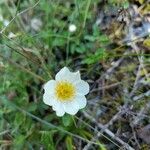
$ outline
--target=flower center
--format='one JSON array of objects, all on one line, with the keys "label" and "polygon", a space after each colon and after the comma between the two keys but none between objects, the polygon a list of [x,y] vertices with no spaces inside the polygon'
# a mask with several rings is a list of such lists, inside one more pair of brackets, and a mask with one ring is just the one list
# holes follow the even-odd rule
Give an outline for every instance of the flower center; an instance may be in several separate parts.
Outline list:
[{"label": "flower center", "polygon": [[57,98],[61,101],[68,101],[72,100],[73,96],[74,98],[75,92],[75,88],[73,84],[69,82],[65,81],[61,82],[58,82],[55,89]]}]

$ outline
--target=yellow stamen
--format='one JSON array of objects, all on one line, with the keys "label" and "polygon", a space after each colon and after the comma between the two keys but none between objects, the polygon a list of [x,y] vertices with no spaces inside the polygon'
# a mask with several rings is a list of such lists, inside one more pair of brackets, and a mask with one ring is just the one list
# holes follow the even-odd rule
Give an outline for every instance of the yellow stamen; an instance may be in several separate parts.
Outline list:
[{"label": "yellow stamen", "polygon": [[68,101],[72,100],[72,99],[75,95],[75,88],[73,84],[69,82],[65,81],[61,81],[63,82],[58,82],[55,89],[57,98],[61,101]]}]

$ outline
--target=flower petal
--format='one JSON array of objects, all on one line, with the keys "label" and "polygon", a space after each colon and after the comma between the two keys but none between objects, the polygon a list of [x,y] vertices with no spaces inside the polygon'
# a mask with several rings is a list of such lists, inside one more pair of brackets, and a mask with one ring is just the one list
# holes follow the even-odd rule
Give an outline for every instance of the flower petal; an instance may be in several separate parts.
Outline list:
[{"label": "flower petal", "polygon": [[51,95],[47,93],[44,93],[43,98],[44,103],[50,106],[56,105],[57,101],[55,99],[54,95]]},{"label": "flower petal", "polygon": [[65,114],[64,110],[59,111],[61,110],[57,111],[56,110],[56,115],[60,117],[61,117]]},{"label": "flower petal", "polygon": [[66,75],[70,74],[70,72],[68,68],[66,67],[64,67],[56,74],[55,79],[55,80],[59,81],[63,79]]},{"label": "flower petal", "polygon": [[75,72],[76,73],[70,72],[70,70],[66,67],[63,68],[57,73],[55,78],[57,82],[58,81],[67,80],[67,81],[74,82],[80,80],[81,80],[80,73],[79,71]]},{"label": "flower petal", "polygon": [[83,95],[85,95],[89,93],[89,84],[86,82],[82,80],[81,80],[77,82],[76,83],[75,87],[76,86],[77,93]]},{"label": "flower petal", "polygon": [[78,102],[73,100],[74,101],[63,103],[63,105],[64,111],[69,114],[74,115],[78,112],[79,108]]},{"label": "flower petal", "polygon": [[52,108],[55,112],[56,110],[56,115],[58,116],[62,116],[66,113],[65,112],[61,103],[62,102],[60,102],[57,100],[56,100],[55,96],[52,96],[46,93],[44,93],[43,98],[44,103],[50,106],[52,106]]},{"label": "flower petal", "polygon": [[56,111],[56,115],[59,116],[63,116],[65,113],[64,109],[61,102],[57,100],[57,103],[52,106],[53,110]]},{"label": "flower petal", "polygon": [[45,92],[50,94],[54,94],[55,91],[53,90],[55,90],[56,82],[55,80],[52,80],[48,81],[48,82],[44,84],[44,88]]},{"label": "flower petal", "polygon": [[79,107],[79,109],[82,109],[86,106],[87,102],[86,97],[81,95],[77,95],[75,99],[76,102],[77,100]]},{"label": "flower petal", "polygon": [[70,74],[67,79],[69,81],[74,83],[81,80],[80,73],[79,71],[78,71],[74,73],[70,72]]},{"label": "flower petal", "polygon": [[65,113],[64,109],[62,108],[57,110],[56,111],[56,115],[60,117],[64,115]]}]

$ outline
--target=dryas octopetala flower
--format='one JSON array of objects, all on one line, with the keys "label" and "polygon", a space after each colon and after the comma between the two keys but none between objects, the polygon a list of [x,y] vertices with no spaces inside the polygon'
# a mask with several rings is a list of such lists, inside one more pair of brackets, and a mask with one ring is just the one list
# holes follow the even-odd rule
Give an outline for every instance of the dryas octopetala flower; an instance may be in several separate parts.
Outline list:
[{"label": "dryas octopetala flower", "polygon": [[72,24],[70,24],[69,27],[69,32],[75,32],[77,28],[76,25]]},{"label": "dryas octopetala flower", "polygon": [[78,112],[78,110],[83,108],[86,106],[87,102],[85,96],[85,95],[89,93],[89,84],[81,79],[80,74],[80,72],[78,71],[74,73],[69,71],[70,70],[66,67],[64,67],[56,74],[55,79],[56,80],[51,80],[47,82],[44,86],[44,91],[43,100],[45,104],[52,106],[53,110],[56,111],[56,115],[58,116],[62,116],[66,113],[65,112],[69,114],[74,115]]}]

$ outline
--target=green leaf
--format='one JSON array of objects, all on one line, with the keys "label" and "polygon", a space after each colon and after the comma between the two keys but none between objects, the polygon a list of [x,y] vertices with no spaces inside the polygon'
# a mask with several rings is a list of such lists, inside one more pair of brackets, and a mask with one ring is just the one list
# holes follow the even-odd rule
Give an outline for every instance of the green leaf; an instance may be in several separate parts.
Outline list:
[{"label": "green leaf", "polygon": [[105,35],[100,35],[102,36],[99,36],[98,40],[103,43],[105,43],[105,44],[109,42],[109,38]]},{"label": "green leaf", "polygon": [[34,112],[37,108],[37,105],[34,103],[30,103],[27,108],[26,110],[30,112]]},{"label": "green leaf", "polygon": [[55,46],[53,47],[58,46],[64,46],[66,42],[66,39],[60,38],[55,38],[53,41],[52,46]]},{"label": "green leaf", "polygon": [[93,136],[91,133],[82,129],[81,128],[80,133],[83,137],[87,139],[91,139]]},{"label": "green leaf", "polygon": [[53,140],[53,136],[56,131],[54,130],[52,131],[41,131],[42,134],[41,139],[42,144],[44,144],[44,146],[46,149],[55,150],[55,145]]},{"label": "green leaf", "polygon": [[67,136],[65,141],[66,143],[67,150],[73,150],[73,146],[72,137],[68,136]]},{"label": "green leaf", "polygon": [[100,35],[99,26],[96,24],[94,24],[93,27],[93,36],[98,37]]},{"label": "green leaf", "polygon": [[96,37],[89,35],[87,35],[83,38],[86,40],[93,42],[96,40]]},{"label": "green leaf", "polygon": [[23,149],[23,148],[25,141],[25,136],[23,135],[20,135],[16,136],[16,137],[13,142],[14,149],[15,148],[19,149]]},{"label": "green leaf", "polygon": [[129,2],[127,1],[126,0],[123,4],[123,8],[125,9],[129,8]]},{"label": "green leaf", "polygon": [[25,119],[25,115],[21,113],[16,113],[15,117],[14,124],[16,127],[21,125]]},{"label": "green leaf", "polygon": [[83,60],[83,63],[88,64],[93,64],[99,62],[101,60],[105,59],[107,56],[105,52],[105,50],[100,48],[101,49],[99,49],[94,53],[96,54],[90,54],[87,58]]},{"label": "green leaf", "polygon": [[67,114],[66,114],[62,117],[62,121],[63,125],[67,127],[68,126],[72,123],[72,116]]},{"label": "green leaf", "polygon": [[79,47],[78,45],[76,48],[76,52],[80,53],[84,53],[86,50],[86,48],[84,44],[82,42]]},{"label": "green leaf", "polygon": [[97,139],[97,144],[99,144],[99,150],[107,150],[105,147],[105,145],[101,144]]}]

